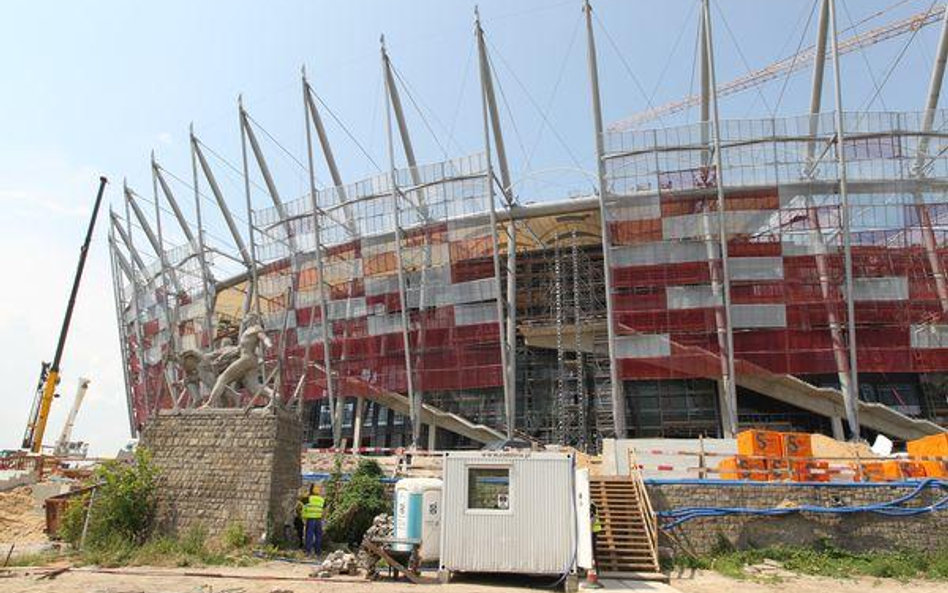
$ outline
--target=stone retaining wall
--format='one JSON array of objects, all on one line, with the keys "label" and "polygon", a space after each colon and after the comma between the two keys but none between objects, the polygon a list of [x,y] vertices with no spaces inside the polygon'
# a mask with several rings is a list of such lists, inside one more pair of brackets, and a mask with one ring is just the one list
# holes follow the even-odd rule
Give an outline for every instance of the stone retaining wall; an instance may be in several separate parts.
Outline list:
[{"label": "stone retaining wall", "polygon": [[300,486],[300,459],[301,425],[294,414],[259,409],[248,412],[229,410],[190,410],[177,413],[162,413],[147,425],[142,436],[142,445],[150,449],[158,472],[158,529],[171,533],[182,533],[197,525],[203,526],[211,537],[219,537],[230,523],[240,523],[254,541],[266,538],[277,540],[283,537],[285,526],[292,526],[297,492]]},{"label": "stone retaining wall", "polygon": [[[948,546],[948,510],[911,517],[892,517],[866,512],[847,514],[796,513],[780,516],[732,515],[692,519],[675,528],[672,533],[682,546],[699,555],[711,553],[724,539],[738,549],[745,549],[781,545],[802,547],[825,540],[840,548],[855,552],[901,549],[931,550]],[[828,507],[853,507],[889,501],[911,492],[915,486],[882,484],[844,484],[816,485],[784,483],[710,482],[648,483],[647,487],[655,512],[686,507],[724,507],[769,508],[807,504]],[[907,505],[914,506],[929,505],[946,495],[944,491],[929,489]],[[664,535],[659,545],[669,547],[673,553],[680,553],[679,546]]]}]

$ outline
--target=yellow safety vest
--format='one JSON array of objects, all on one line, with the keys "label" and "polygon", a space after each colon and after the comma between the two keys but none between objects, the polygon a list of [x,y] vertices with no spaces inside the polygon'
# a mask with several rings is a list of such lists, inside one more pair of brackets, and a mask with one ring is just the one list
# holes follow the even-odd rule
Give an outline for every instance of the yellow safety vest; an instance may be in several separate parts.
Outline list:
[{"label": "yellow safety vest", "polygon": [[305,520],[312,519],[321,519],[323,516],[323,508],[326,500],[320,495],[310,495],[307,500],[302,509],[301,518]]},{"label": "yellow safety vest", "polygon": [[603,529],[600,521],[598,515],[594,515],[592,521],[592,533],[600,533]]}]

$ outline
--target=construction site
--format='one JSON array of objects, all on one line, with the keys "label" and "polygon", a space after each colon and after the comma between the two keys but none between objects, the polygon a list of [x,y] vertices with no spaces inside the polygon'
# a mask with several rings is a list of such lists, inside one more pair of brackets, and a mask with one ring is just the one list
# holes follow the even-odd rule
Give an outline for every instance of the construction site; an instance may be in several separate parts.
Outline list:
[{"label": "construction site", "polygon": [[[594,151],[595,170],[572,169],[592,190],[536,201],[519,187],[534,172],[515,170],[508,159],[506,100],[481,16],[475,8],[472,52],[483,134],[481,151],[430,162],[417,159],[408,110],[421,109],[382,36],[379,47],[387,163],[361,181],[343,178],[333,144],[354,139],[302,69],[298,85],[305,140],[302,156],[289,154],[238,98],[241,163],[233,164],[188,128],[189,175],[176,174],[151,152],[148,189],[114,181],[105,227],[131,445],[114,461],[94,458],[70,435],[90,380],[82,380],[56,447],[43,445],[63,350],[106,180],[102,178],[53,363],[43,365],[21,450],[0,458],[0,555],[0,590],[61,591],[134,584],[130,591],[297,591],[447,587],[452,589],[578,587],[660,591],[861,590],[870,576],[918,579],[884,589],[942,590],[948,575],[948,110],[939,107],[948,52],[948,6],[902,0],[917,12],[891,20],[885,8],[846,30],[837,28],[837,0],[814,0],[796,53],[728,82],[715,77],[720,2],[694,1],[695,93],[611,123],[603,120],[598,43],[608,31],[588,1],[579,1],[578,42],[583,49],[589,114],[588,152]],[[915,110],[845,110],[839,56],[881,43],[907,44],[926,31],[938,42]],[[797,74],[810,78],[809,105],[784,104],[781,115],[738,119],[721,118],[718,99]],[[198,530],[210,542],[228,542],[220,566],[184,573],[126,559],[159,537],[182,543]],[[134,530],[124,561],[95,539],[114,528],[103,515],[121,475],[133,489],[147,482],[147,521]],[[846,555],[856,567],[886,553],[916,559],[917,571],[806,572],[798,567],[798,548]],[[288,155],[306,170],[307,188],[290,196],[271,163]],[[42,563],[8,568],[16,548],[47,555]],[[228,192],[223,176],[238,176],[243,193]],[[807,581],[832,574],[851,577],[850,582]],[[680,124],[655,126],[674,114],[689,114]],[[309,519],[320,524],[312,557]],[[719,567],[739,558],[738,576]]]}]

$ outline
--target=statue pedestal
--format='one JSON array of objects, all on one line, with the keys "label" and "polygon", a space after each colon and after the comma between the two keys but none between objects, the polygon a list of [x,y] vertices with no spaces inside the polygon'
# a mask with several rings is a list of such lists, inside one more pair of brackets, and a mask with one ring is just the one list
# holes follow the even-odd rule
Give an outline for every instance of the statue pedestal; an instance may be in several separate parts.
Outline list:
[{"label": "statue pedestal", "polygon": [[295,414],[280,410],[256,409],[247,413],[239,409],[197,409],[161,413],[144,428],[141,443],[150,451],[158,472],[158,528],[166,533],[183,534],[194,526],[203,526],[211,538],[220,537],[230,523],[240,523],[253,542],[264,538],[276,541],[283,538],[287,524],[292,529],[297,494],[301,481],[300,471],[301,425]]}]

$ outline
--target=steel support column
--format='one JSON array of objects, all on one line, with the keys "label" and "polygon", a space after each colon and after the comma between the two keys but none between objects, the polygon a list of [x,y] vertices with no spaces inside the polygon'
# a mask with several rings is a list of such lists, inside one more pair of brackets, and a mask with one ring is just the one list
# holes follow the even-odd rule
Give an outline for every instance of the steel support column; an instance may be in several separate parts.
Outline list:
[{"label": "steel support column", "polygon": [[592,23],[592,8],[587,0],[583,7],[585,15],[587,39],[587,58],[590,84],[592,113],[594,126],[597,167],[598,193],[601,226],[605,289],[606,293],[607,327],[613,421],[616,438],[625,438],[627,434],[626,417],[626,406],[624,389],[620,381],[616,353],[615,319],[613,301],[612,257],[607,216],[607,194],[609,190],[606,180],[604,140],[596,48]]}]

